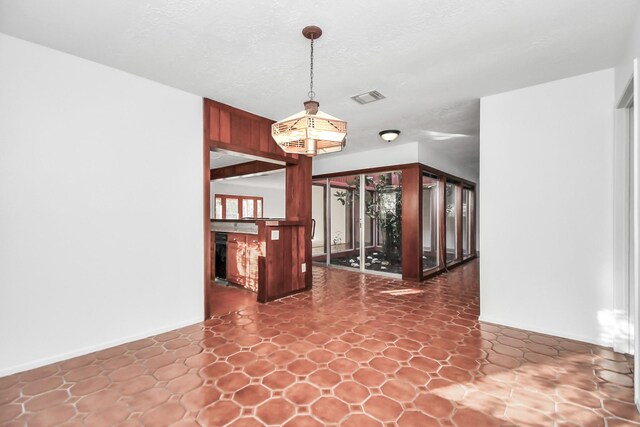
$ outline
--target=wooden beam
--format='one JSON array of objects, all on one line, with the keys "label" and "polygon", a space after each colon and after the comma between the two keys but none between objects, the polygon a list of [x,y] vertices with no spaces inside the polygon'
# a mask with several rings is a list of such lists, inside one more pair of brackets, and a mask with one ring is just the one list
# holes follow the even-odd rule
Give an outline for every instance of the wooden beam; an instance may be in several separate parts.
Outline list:
[{"label": "wooden beam", "polygon": [[238,155],[242,157],[253,158],[260,158],[267,159],[284,164],[298,164],[298,157],[284,157],[279,154],[275,154],[271,152],[266,152],[238,145],[221,144],[221,143],[214,141],[210,141],[209,144],[211,151],[215,151],[233,155]]},{"label": "wooden beam", "polygon": [[287,166],[268,162],[258,161],[249,161],[251,162],[228,166],[210,170],[210,180],[225,179],[223,178],[237,177],[283,169]]}]

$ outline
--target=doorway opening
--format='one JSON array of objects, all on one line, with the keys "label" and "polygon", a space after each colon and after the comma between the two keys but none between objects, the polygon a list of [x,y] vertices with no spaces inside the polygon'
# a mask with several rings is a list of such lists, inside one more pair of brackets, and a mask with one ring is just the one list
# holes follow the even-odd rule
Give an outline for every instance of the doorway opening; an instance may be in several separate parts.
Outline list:
[{"label": "doorway opening", "polygon": [[616,214],[614,218],[615,234],[617,242],[614,246],[615,253],[613,258],[617,261],[614,289],[614,304],[615,328],[613,336],[614,351],[630,354],[634,354],[635,341],[636,293],[637,285],[635,280],[637,265],[636,259],[637,213],[637,200],[636,193],[638,189],[637,180],[637,150],[634,144],[634,79],[632,78],[629,82],[617,106],[616,126],[617,130],[615,152],[616,166],[614,170],[614,179]]},{"label": "doorway opening", "polygon": [[258,235],[258,221],[274,219],[281,220],[285,219],[285,165],[232,152],[211,151],[209,155],[210,165],[210,185],[209,192],[210,210],[208,214],[211,237],[211,275],[209,279],[208,305],[211,316],[249,308],[257,304],[258,280],[258,258],[264,256],[265,247]]}]

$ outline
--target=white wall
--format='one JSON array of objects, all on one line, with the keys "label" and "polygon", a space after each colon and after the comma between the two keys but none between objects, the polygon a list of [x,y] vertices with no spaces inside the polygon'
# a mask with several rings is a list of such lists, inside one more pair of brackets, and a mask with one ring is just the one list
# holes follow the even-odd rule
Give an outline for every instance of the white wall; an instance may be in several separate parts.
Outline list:
[{"label": "white wall", "polygon": [[[634,91],[635,117],[629,117],[628,112],[622,108],[616,110],[615,123],[616,130],[614,144],[614,184],[616,191],[614,195],[614,228],[613,232],[614,244],[614,309],[616,316],[616,322],[620,331],[614,343],[614,349],[623,352],[635,353],[635,376],[634,381],[636,406],[640,407],[640,341],[637,336],[640,324],[638,307],[640,307],[637,272],[639,263],[637,255],[631,260],[629,256],[629,244],[638,248],[638,226],[633,227],[633,222],[638,223],[638,191],[629,187],[632,179],[638,184],[638,155],[636,150],[635,157],[635,166],[630,165],[629,160],[634,151],[629,149],[632,144],[638,145],[637,129],[640,122],[640,109],[638,109],[638,88],[640,81],[636,76]],[[622,58],[615,68],[615,101],[617,106],[634,76],[634,60],[640,59],[640,11],[629,36],[626,46],[622,46]],[[630,121],[635,120],[635,143],[629,136]],[[630,215],[630,206],[636,205],[635,215]]]},{"label": "white wall", "polygon": [[215,213],[215,194],[239,195],[263,197],[263,216],[273,218],[284,218],[286,214],[285,171],[283,170],[278,172],[262,176],[235,179],[211,182],[210,190],[211,192],[211,218],[213,218]]},{"label": "white wall", "polygon": [[398,145],[389,144],[377,149],[357,152],[349,152],[348,147],[342,152],[336,155],[318,156],[313,159],[313,175],[317,175],[377,167],[381,167],[395,165],[410,163],[414,163],[418,161],[418,145],[417,141]]},{"label": "white wall", "polygon": [[627,84],[633,75],[633,60],[640,57],[640,10],[636,17],[635,22],[630,33],[625,46],[621,46],[622,53],[622,59],[616,67],[615,70],[615,80],[616,100],[618,100],[625,90]]},{"label": "white wall", "polygon": [[[635,353],[635,403],[640,409],[640,341],[637,336],[640,324],[638,307],[640,306],[637,274],[632,271],[639,266],[638,256],[633,260],[629,258],[629,244],[638,247],[638,228],[631,225],[634,221],[638,223],[638,212],[636,208],[635,218],[631,218],[629,204],[638,206],[637,190],[630,189],[630,183],[633,178],[638,183],[638,153],[635,154],[635,167],[630,167],[629,159],[632,154],[630,147],[634,142],[628,138],[631,121],[635,120],[636,127],[635,145],[638,146],[637,126],[640,121],[640,109],[638,109],[638,88],[640,82],[636,76],[634,91],[635,117],[629,117],[628,112],[622,108],[616,110],[615,122],[614,159],[614,224],[613,236],[614,240],[614,307],[619,333],[614,343],[614,349],[623,352]],[[621,46],[622,58],[615,68],[615,101],[617,107],[634,75],[634,60],[640,59],[640,12],[639,10],[625,46]],[[635,199],[629,196],[632,190],[635,194]]]},{"label": "white wall", "polygon": [[0,34],[0,241],[0,376],[23,370],[200,321],[203,317],[202,156],[202,102],[201,98],[111,68]]},{"label": "white wall", "polygon": [[481,273],[481,320],[607,345],[611,345],[612,287],[612,220],[613,178],[612,167],[613,137],[614,71],[610,69],[483,98],[481,102],[480,179],[482,184],[480,222],[482,258]]},{"label": "white wall", "polygon": [[435,150],[431,149],[427,145],[419,144],[418,162],[437,169],[455,176],[461,178],[468,180],[475,183],[478,183],[478,176],[477,169],[473,168],[469,168],[462,165],[453,158],[451,158]]}]

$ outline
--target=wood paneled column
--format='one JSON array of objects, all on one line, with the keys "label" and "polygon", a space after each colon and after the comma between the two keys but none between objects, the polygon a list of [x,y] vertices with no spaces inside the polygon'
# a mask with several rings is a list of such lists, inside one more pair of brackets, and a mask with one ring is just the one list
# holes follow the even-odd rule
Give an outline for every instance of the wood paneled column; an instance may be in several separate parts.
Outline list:
[{"label": "wood paneled column", "polygon": [[423,265],[422,254],[422,222],[421,224],[422,213],[421,168],[418,164],[402,169],[402,276],[404,280],[420,281],[421,279]]},{"label": "wood paneled column", "polygon": [[298,156],[298,163],[294,165],[290,164],[286,166],[286,219],[290,221],[302,221],[305,228],[305,243],[304,247],[298,250],[304,250],[304,259],[306,264],[305,283],[305,288],[310,289],[312,285],[312,276],[311,272],[312,254],[311,234],[312,218],[312,158],[304,156]]}]

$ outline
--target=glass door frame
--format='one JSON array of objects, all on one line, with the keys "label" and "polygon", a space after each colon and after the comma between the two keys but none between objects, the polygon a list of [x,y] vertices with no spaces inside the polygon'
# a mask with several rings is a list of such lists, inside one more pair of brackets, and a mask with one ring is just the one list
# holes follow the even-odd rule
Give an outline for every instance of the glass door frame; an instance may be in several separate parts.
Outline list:
[{"label": "glass door frame", "polygon": [[[462,248],[462,183],[453,179],[445,177],[444,182],[444,218],[444,224],[443,228],[444,234],[444,245],[442,249],[444,265],[448,267],[463,261]],[[454,205],[455,221],[453,225],[454,243],[454,258],[448,262],[447,257],[448,242],[447,237],[447,198],[446,193],[448,184],[453,186],[453,201]]]},{"label": "glass door frame", "polygon": [[441,225],[444,217],[444,212],[442,208],[444,207],[443,198],[444,193],[443,188],[443,177],[421,169],[420,174],[421,183],[420,188],[421,193],[420,198],[421,210],[420,224],[421,244],[421,251],[420,256],[424,258],[424,241],[421,240],[424,238],[424,224],[423,219],[424,213],[422,210],[424,207],[424,177],[430,177],[437,183],[437,187],[431,198],[429,206],[431,210],[430,217],[430,234],[435,233],[435,240],[435,247],[436,266],[429,268],[425,268],[423,260],[422,267],[422,275],[428,275],[441,269],[444,264],[441,255],[443,246]]},{"label": "glass door frame", "polygon": [[[477,244],[476,240],[477,214],[476,204],[477,190],[476,183],[420,163],[403,164],[332,172],[313,176],[313,182],[327,187],[324,210],[326,219],[325,238],[327,246],[326,257],[314,262],[335,268],[393,277],[411,281],[421,281],[440,273],[456,267],[477,257]],[[359,242],[365,242],[353,254],[360,253],[359,267],[351,267],[331,264],[331,212],[332,194],[329,181],[336,178],[348,176],[360,176],[360,180],[369,174],[402,171],[402,182],[401,191],[403,203],[402,216],[402,274],[363,269],[367,248],[362,221],[366,216],[363,211],[367,206],[363,203],[358,209],[358,230]],[[423,173],[434,175],[439,179],[437,214],[438,218],[438,267],[423,271],[422,224],[422,191],[421,178]],[[449,263],[445,262],[445,243],[446,185],[447,181],[454,183],[457,202],[457,237],[456,259]],[[469,228],[470,234],[469,255],[462,258],[462,221],[462,188],[467,188],[473,192]],[[374,222],[371,239],[374,246],[379,246],[381,238],[378,224]],[[366,195],[362,194],[366,187],[361,185],[359,196],[364,200]]]},{"label": "glass door frame", "polygon": [[[359,242],[358,252],[360,259],[359,268],[349,267],[331,264],[331,209],[332,203],[331,178],[320,178],[324,181],[325,195],[325,236],[326,258],[324,262],[320,261],[313,261],[319,264],[323,264],[328,267],[353,271],[358,271],[364,273],[396,278],[401,278],[403,274],[371,270],[365,268],[366,259],[366,249],[371,246],[367,246],[365,223],[366,212],[364,200],[366,200],[366,191],[365,178],[369,173],[352,173],[346,172],[343,176],[357,176],[361,183],[359,187],[358,197],[361,202],[358,205],[358,224],[355,223],[355,202],[352,207],[354,216],[352,233],[353,245]],[[371,230],[371,238],[373,248],[378,244],[379,240],[378,224],[374,220]],[[313,179],[313,185],[321,186],[320,179]],[[391,167],[390,171],[396,171],[401,169]],[[382,171],[386,171],[389,168],[383,168]],[[358,240],[355,239],[357,232]]]},{"label": "glass door frame", "polygon": [[[462,200],[464,203],[464,192],[468,191],[466,227],[467,225],[467,255],[462,254],[462,259],[465,260],[475,256],[476,252],[476,225],[475,221],[476,213],[475,209],[476,197],[476,193],[474,188],[463,183],[462,188]],[[463,215],[462,219],[464,219]]]},{"label": "glass door frame", "polygon": [[[427,270],[422,270],[421,280],[424,280],[442,272],[447,271],[460,265],[477,257],[476,226],[477,228],[476,191],[476,185],[475,183],[420,163],[420,169],[423,174],[436,175],[439,179],[439,204],[438,209],[439,223],[438,227],[439,237],[439,247],[438,249],[439,263],[438,267]],[[454,196],[457,204],[456,209],[457,222],[455,229],[457,234],[456,241],[456,259],[446,263],[446,182],[454,184]],[[471,203],[469,230],[470,239],[469,242],[469,254],[465,257],[462,256],[462,194],[463,188],[471,191],[473,197],[470,197]],[[422,236],[422,224],[420,221],[420,236]],[[420,202],[422,207],[422,199]]]},{"label": "glass door frame", "polygon": [[[313,261],[313,258],[317,257],[328,256],[328,242],[326,239],[328,223],[327,219],[328,217],[326,209],[327,202],[327,195],[328,191],[327,186],[327,182],[326,178],[321,180],[312,180],[312,204],[313,202],[313,187],[318,187],[322,188],[323,192],[323,207],[326,207],[323,211],[323,218],[321,219],[323,222],[324,237],[323,248],[323,253],[315,255],[312,253],[312,262],[320,263],[320,261]],[[320,183],[319,181],[324,181],[324,183]],[[317,223],[315,227],[317,230]],[[313,209],[311,214],[313,215]],[[312,250],[313,252],[313,244],[312,246]]]}]

